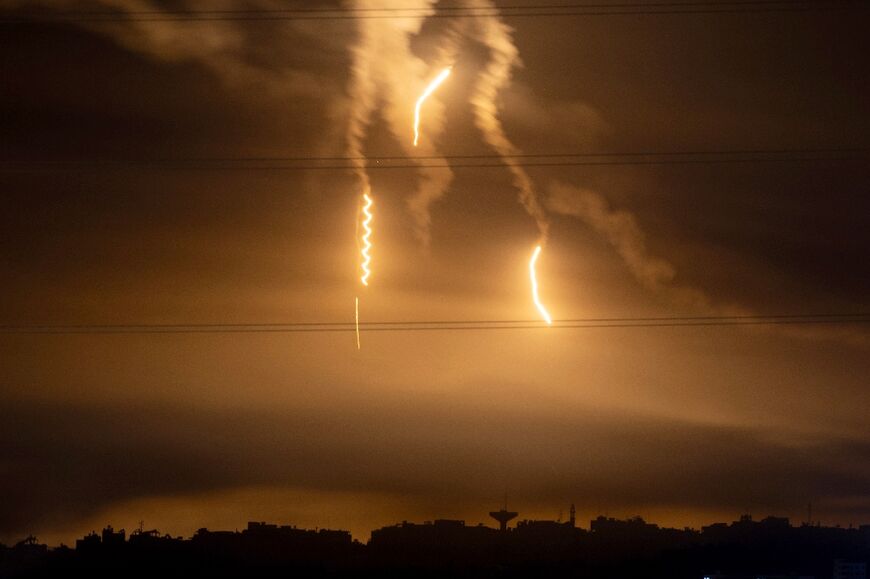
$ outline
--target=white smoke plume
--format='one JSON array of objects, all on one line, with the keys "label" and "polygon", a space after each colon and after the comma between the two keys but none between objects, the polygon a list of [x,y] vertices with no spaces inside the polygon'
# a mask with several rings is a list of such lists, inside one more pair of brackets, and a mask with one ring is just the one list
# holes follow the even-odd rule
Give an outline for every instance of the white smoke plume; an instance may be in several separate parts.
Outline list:
[{"label": "white smoke plume", "polygon": [[[704,315],[733,316],[748,316],[754,314],[751,309],[735,304],[716,303],[704,290],[675,283],[677,270],[669,261],[651,255],[646,245],[644,233],[633,214],[628,211],[613,209],[603,195],[598,192],[554,181],[549,188],[547,208],[554,213],[578,218],[612,246],[633,276],[641,285],[655,294],[664,297],[672,306]],[[754,329],[802,339],[836,341],[863,349],[870,349],[870,335],[862,328],[828,326],[795,326],[761,326]]]},{"label": "white smoke plume", "polygon": [[[444,61],[425,63],[411,52],[411,38],[418,34],[426,17],[434,13],[435,0],[415,0],[402,3],[402,8],[411,11],[415,15],[392,18],[362,18],[357,21],[358,37],[351,47],[352,65],[349,90],[348,155],[355,159],[356,173],[365,192],[370,186],[370,180],[365,168],[365,139],[375,111],[379,109],[392,134],[407,155],[433,157],[428,162],[439,165],[447,164],[433,144],[443,130],[444,112],[435,95],[428,100],[423,118],[424,138],[416,149],[412,144],[414,104],[434,73],[453,63]],[[431,239],[431,204],[443,196],[453,177],[452,171],[445,167],[420,167],[421,179],[416,190],[406,203],[414,221],[415,235],[424,246],[428,246]],[[360,10],[382,8],[382,3],[369,0],[352,0],[348,7]]]},{"label": "white smoke plume", "polygon": [[[510,85],[513,69],[522,64],[512,37],[512,29],[494,15],[463,19],[457,26],[489,50],[489,58],[474,87],[471,99],[475,121],[485,140],[503,159],[512,174],[514,185],[519,189],[519,200],[529,215],[535,220],[540,236],[539,243],[544,244],[548,236],[549,224],[546,212],[539,200],[530,176],[516,161],[515,156],[522,152],[507,137],[499,117],[498,97],[500,92]],[[487,14],[493,13],[497,8],[491,0],[467,0],[462,4],[468,8],[484,9]]]},{"label": "white smoke plume", "polygon": [[748,314],[748,310],[732,305],[718,305],[702,290],[675,284],[676,268],[668,261],[651,255],[646,246],[645,235],[632,213],[611,208],[607,200],[598,192],[554,181],[550,186],[547,207],[555,213],[578,218],[604,239],[613,247],[635,279],[645,288],[666,298],[675,306],[689,308],[694,311],[705,313],[731,316]]},{"label": "white smoke plume", "polygon": [[[349,156],[357,158],[357,173],[364,191],[369,185],[369,177],[364,169],[364,140],[373,115],[381,100],[384,105],[383,115],[393,134],[410,156],[414,154],[435,158],[432,164],[445,164],[432,143],[443,130],[443,111],[438,103],[427,101],[424,138],[418,151],[411,150],[409,138],[409,122],[413,117],[413,105],[425,84],[435,72],[451,65],[461,66],[461,43],[468,38],[488,49],[489,57],[474,86],[470,99],[476,124],[487,144],[502,156],[512,175],[522,206],[535,221],[540,235],[539,244],[547,240],[549,225],[545,210],[540,202],[531,179],[515,158],[521,152],[506,135],[499,117],[498,94],[510,84],[513,69],[521,64],[518,51],[512,40],[512,30],[495,15],[456,19],[446,33],[435,62],[426,64],[414,56],[410,49],[410,38],[418,33],[426,16],[434,13],[435,0],[418,0],[403,4],[403,9],[415,9],[415,16],[398,19],[360,19],[359,38],[351,49],[353,60],[350,94],[351,102],[348,134]],[[430,242],[431,204],[443,196],[452,179],[453,173],[447,168],[421,168],[422,180],[407,205],[415,221],[415,234],[425,246]],[[488,0],[468,0],[463,3],[464,8],[485,9],[485,14],[494,13],[497,7]],[[349,5],[357,10],[382,7],[371,0],[354,0]]]}]

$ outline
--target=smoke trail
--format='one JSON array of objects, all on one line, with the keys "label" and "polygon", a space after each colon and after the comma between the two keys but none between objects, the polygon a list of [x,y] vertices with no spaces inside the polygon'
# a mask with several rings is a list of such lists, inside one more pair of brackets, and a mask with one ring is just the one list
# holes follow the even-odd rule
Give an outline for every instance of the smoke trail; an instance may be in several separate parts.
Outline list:
[{"label": "smoke trail", "polygon": [[[374,56],[369,48],[373,41],[369,36],[371,32],[367,26],[360,26],[358,43],[351,46],[350,50],[352,58],[352,73],[349,91],[351,97],[347,136],[348,150],[348,156],[352,158],[356,175],[360,182],[360,188],[364,191],[370,191],[370,182],[365,167],[363,142],[376,104],[376,89],[372,71]],[[351,7],[365,4],[365,2],[352,2]]]},{"label": "smoke trail", "polygon": [[[701,288],[677,284],[677,269],[670,261],[651,255],[646,243],[646,235],[633,213],[623,210],[614,209],[603,195],[596,191],[555,181],[549,187],[547,206],[552,213],[578,218],[605,240],[618,254],[628,270],[640,285],[654,294],[662,297],[675,307],[703,314],[733,316],[753,315],[753,309],[735,303],[719,303]],[[870,348],[870,336],[865,330],[845,327],[810,327],[788,326],[772,327],[766,326],[753,329],[757,332],[767,332],[804,339],[836,341],[864,349]]]},{"label": "smoke trail", "polygon": [[[386,122],[390,131],[408,156],[420,155],[435,158],[438,165],[446,164],[432,144],[443,129],[443,110],[435,99],[427,104],[426,131],[429,136],[416,150],[407,136],[412,130],[415,103],[434,70],[442,69],[453,63],[439,60],[430,66],[413,55],[410,44],[412,36],[418,34],[427,15],[433,14],[436,0],[416,0],[403,3],[403,8],[414,9],[415,17],[357,19],[357,38],[351,47],[351,81],[348,89],[350,102],[347,137],[349,157],[354,157],[354,168],[362,190],[368,190],[370,180],[365,168],[365,142],[376,108]],[[413,219],[415,236],[427,248],[431,239],[431,204],[443,196],[453,177],[452,171],[445,167],[420,167],[420,180],[415,191],[407,201],[407,208]],[[352,0],[348,5],[355,9],[383,8],[373,0]]]},{"label": "smoke trail", "polygon": [[[497,100],[500,91],[509,85],[513,68],[521,64],[518,51],[511,37],[512,30],[495,16],[483,16],[470,19],[463,19],[453,27],[441,51],[454,59],[459,49],[460,40],[467,36],[480,43],[488,49],[489,57],[474,86],[470,99],[476,125],[481,132],[485,141],[500,155],[510,171],[515,185],[519,192],[519,200],[526,211],[535,221],[539,232],[539,239],[529,264],[532,298],[536,308],[546,322],[551,323],[550,315],[539,299],[535,264],[548,237],[549,223],[545,210],[539,201],[530,177],[516,161],[520,151],[508,138],[500,121]],[[494,12],[497,7],[489,0],[466,0],[462,3],[468,8],[487,9]]]},{"label": "smoke trail", "polygon": [[745,315],[751,312],[737,306],[717,304],[701,289],[674,284],[677,272],[675,266],[668,261],[650,254],[646,242],[646,236],[632,213],[611,208],[607,200],[598,192],[568,185],[557,181],[551,184],[547,207],[554,213],[579,218],[613,247],[632,275],[643,287],[666,298],[676,306],[690,308],[695,311],[720,315]]},{"label": "smoke trail", "polygon": [[[499,117],[497,98],[500,91],[510,84],[513,67],[521,65],[518,50],[512,41],[512,29],[503,23],[495,15],[469,19],[464,28],[471,33],[474,39],[483,44],[489,51],[489,59],[474,87],[471,98],[476,126],[481,130],[487,143],[503,157],[513,177],[514,185],[519,189],[519,200],[527,212],[535,221],[540,233],[540,245],[545,244],[548,234],[549,224],[546,212],[539,201],[530,177],[511,157],[517,155],[521,152],[510,140],[505,133]],[[498,8],[489,0],[467,0],[463,3],[470,8],[485,8],[494,11]]]}]

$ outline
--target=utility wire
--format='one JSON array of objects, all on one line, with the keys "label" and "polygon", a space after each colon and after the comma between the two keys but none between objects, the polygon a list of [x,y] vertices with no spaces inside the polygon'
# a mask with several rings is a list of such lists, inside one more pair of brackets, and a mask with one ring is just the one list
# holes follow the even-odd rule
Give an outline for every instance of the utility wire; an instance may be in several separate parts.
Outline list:
[{"label": "utility wire", "polygon": [[[571,318],[552,320],[556,324],[596,322],[639,322],[684,321],[737,320],[812,318],[861,318],[870,316],[870,314],[852,312],[850,313],[816,314],[749,314],[733,316],[670,316],[603,318]],[[0,330],[26,328],[103,328],[107,329],[118,328],[155,328],[226,327],[309,326],[344,326],[350,322],[278,322],[216,323],[179,324],[98,324],[34,325],[26,326],[0,325]],[[361,325],[376,326],[427,325],[444,324],[456,325],[463,324],[541,324],[541,319],[530,320],[523,320],[396,320],[388,322],[361,322]]]},{"label": "utility wire", "polygon": [[[387,322],[366,322],[359,325],[360,331],[466,331],[539,329],[629,328],[682,327],[715,327],[761,325],[816,324],[838,325],[870,323],[870,314],[834,314],[655,317],[590,318],[555,320],[552,327],[538,320],[409,321]],[[356,328],[353,322],[290,322],[286,323],[170,324],[56,325],[0,326],[0,334],[185,334],[208,333],[214,334],[233,333],[298,333],[355,332]]]},{"label": "utility wire", "polygon": [[498,17],[508,18],[527,17],[641,15],[799,12],[868,7],[862,0],[827,0],[820,2],[812,0],[751,0],[744,1],[674,2],[626,2],[614,4],[574,4],[539,6],[523,5],[496,7],[451,7],[439,8],[434,12],[413,8],[353,9],[342,8],[332,9],[244,10],[232,11],[171,11],[93,12],[25,13],[0,19],[0,23],[11,24],[42,22],[185,22],[238,21],[259,22],[305,20],[349,20],[419,18],[465,18]]},{"label": "utility wire", "polygon": [[651,152],[601,153],[551,153],[503,155],[489,154],[469,155],[349,157],[206,157],[141,159],[102,161],[65,160],[51,161],[23,160],[0,160],[0,172],[69,171],[141,168],[176,171],[224,171],[265,170],[289,171],[302,170],[351,170],[361,167],[371,170],[438,168],[464,169],[477,168],[500,168],[508,164],[526,167],[614,166],[653,165],[771,163],[841,161],[857,161],[870,160],[870,148],[833,148],[829,149],[793,149]]},{"label": "utility wire", "polygon": [[[851,147],[746,149],[651,151],[569,152],[520,153],[507,155],[495,153],[424,155],[311,156],[306,155],[294,156],[249,156],[227,157],[184,157],[133,159],[112,162],[170,163],[179,162],[236,162],[259,161],[267,162],[346,161],[369,161],[378,162],[385,161],[486,159],[517,158],[549,158],[626,157],[673,156],[738,155],[768,155],[846,153],[870,153],[870,147]],[[22,160],[21,163],[77,163],[80,161],[44,161]],[[15,163],[20,161],[8,160],[7,163]]]},{"label": "utility wire", "polygon": [[[681,316],[623,317],[556,319],[554,323],[582,323],[613,322],[688,321],[743,320],[774,319],[832,318],[859,318],[870,317],[870,313],[851,312],[847,313],[774,314],[765,315],[753,314],[726,316]],[[121,328],[163,328],[206,327],[261,327],[276,326],[280,327],[295,326],[344,326],[350,322],[281,322],[261,323],[248,323],[140,324],[64,324],[18,326],[12,325],[0,325],[0,329],[41,328],[103,328],[108,329]],[[430,320],[426,321],[406,320],[364,322],[360,325],[423,325],[446,324],[450,325],[469,324],[479,325],[490,324],[542,324],[540,319],[510,319],[508,320]]]},{"label": "utility wire", "polygon": [[[132,15],[166,15],[233,14],[290,14],[301,13],[306,14],[329,13],[388,13],[429,12],[435,9],[441,11],[487,11],[498,10],[502,11],[535,9],[540,10],[606,8],[703,7],[730,5],[740,6],[767,5],[801,5],[817,3],[828,3],[832,0],[709,0],[659,1],[652,0],[645,2],[593,2],[548,4],[508,4],[491,7],[481,6],[455,6],[440,5],[435,8],[393,7],[364,7],[360,8],[343,6],[329,7],[311,7],[219,9],[205,10],[186,9],[138,10],[121,11],[117,10],[58,10],[51,13],[63,15],[90,15],[94,16],[127,14]],[[853,2],[858,0],[833,0],[843,2]],[[304,5],[297,2],[298,7]]]}]

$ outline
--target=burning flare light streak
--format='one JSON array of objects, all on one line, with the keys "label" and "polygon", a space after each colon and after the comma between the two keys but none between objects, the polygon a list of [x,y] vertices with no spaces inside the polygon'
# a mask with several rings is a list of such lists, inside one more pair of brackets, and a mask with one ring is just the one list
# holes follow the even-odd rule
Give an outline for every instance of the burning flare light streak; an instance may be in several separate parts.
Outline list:
[{"label": "burning flare light streak", "polygon": [[414,146],[418,146],[419,134],[420,112],[422,105],[425,101],[446,79],[451,73],[452,67],[447,67],[430,83],[416,102],[414,118]]},{"label": "burning flare light streak", "polygon": [[358,350],[361,349],[360,333],[359,324],[359,299],[357,296],[355,299],[355,324],[356,342]]},{"label": "burning flare light streak", "polygon": [[533,300],[537,309],[545,321],[550,325],[552,324],[552,320],[549,314],[539,299],[538,290],[538,286],[536,276],[536,271],[535,266],[542,249],[541,245],[537,245],[534,251],[529,264],[529,269],[532,293]]},{"label": "burning flare light streak", "polygon": [[368,286],[368,279],[371,274],[370,266],[371,258],[370,252],[372,245],[370,238],[372,232],[371,223],[373,216],[371,209],[373,201],[368,193],[364,193],[363,197],[365,204],[362,209],[363,216],[362,225],[364,232],[361,238],[362,244],[361,252],[362,260],[360,265],[362,273],[360,280],[364,286]]},{"label": "burning flare light streak", "polygon": [[[367,191],[363,196],[365,203],[362,208],[363,217],[362,221],[362,225],[364,232],[361,238],[361,275],[360,280],[363,286],[368,286],[368,279],[371,274],[370,264],[371,260],[370,252],[372,245],[370,238],[372,231],[371,224],[373,217],[371,209],[373,205],[373,200]],[[355,297],[355,319],[356,341],[358,350],[361,348],[359,322],[359,297]]]}]

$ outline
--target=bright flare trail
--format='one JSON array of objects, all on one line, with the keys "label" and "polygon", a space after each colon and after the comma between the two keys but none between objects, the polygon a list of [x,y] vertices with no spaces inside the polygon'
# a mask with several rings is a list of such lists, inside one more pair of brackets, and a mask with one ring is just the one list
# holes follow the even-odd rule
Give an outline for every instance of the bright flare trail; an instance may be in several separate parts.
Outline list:
[{"label": "bright flare trail", "polygon": [[530,277],[533,300],[537,309],[547,324],[552,324],[552,320],[548,312],[540,301],[538,293],[538,287],[536,275],[536,263],[542,249],[542,248],[539,244],[534,251],[529,264]]},{"label": "bright flare trail", "polygon": [[355,323],[356,341],[358,350],[361,349],[360,335],[359,324],[359,299],[358,296],[355,300]]},{"label": "bright flare trail", "polygon": [[[370,237],[372,233],[371,223],[373,218],[373,214],[371,210],[373,204],[373,200],[368,192],[363,194],[363,199],[365,203],[362,208],[363,218],[361,222],[364,232],[360,239],[361,241],[361,249],[360,247],[361,260],[360,264],[361,274],[360,280],[363,286],[368,286],[368,279],[371,274],[370,264],[371,260],[371,256],[370,252],[372,245]],[[359,298],[355,297],[355,319],[356,341],[358,350],[361,349],[359,322]]]},{"label": "bright flare trail", "polygon": [[361,283],[365,286],[368,286],[368,279],[371,273],[370,267],[371,257],[370,252],[372,245],[370,238],[372,231],[371,224],[373,217],[371,210],[373,203],[372,199],[366,192],[363,196],[365,203],[362,209],[363,216],[362,225],[364,232],[361,238],[362,243],[361,252],[362,261],[360,265],[362,273],[360,279]]},{"label": "bright flare trail", "polygon": [[416,102],[414,118],[414,146],[418,146],[419,134],[420,112],[422,105],[425,101],[444,81],[451,73],[452,67],[447,67],[430,83]]}]

